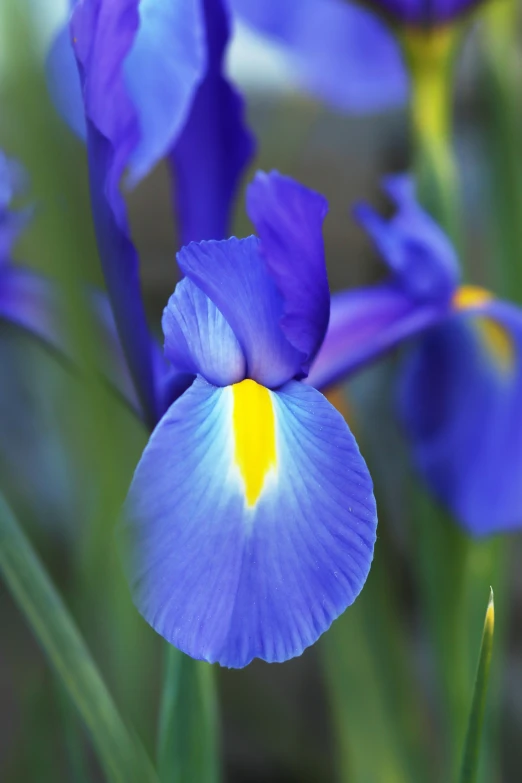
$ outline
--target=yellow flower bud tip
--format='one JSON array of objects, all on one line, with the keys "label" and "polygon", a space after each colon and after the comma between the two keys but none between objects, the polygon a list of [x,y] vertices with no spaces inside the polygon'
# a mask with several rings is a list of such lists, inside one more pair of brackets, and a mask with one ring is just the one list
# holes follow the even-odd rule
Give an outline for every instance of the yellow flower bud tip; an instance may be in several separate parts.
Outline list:
[{"label": "yellow flower bud tip", "polygon": [[489,601],[487,609],[485,623],[485,627],[489,633],[493,633],[494,627],[495,612],[494,607],[494,594],[493,589],[494,588],[490,587],[490,594]]}]

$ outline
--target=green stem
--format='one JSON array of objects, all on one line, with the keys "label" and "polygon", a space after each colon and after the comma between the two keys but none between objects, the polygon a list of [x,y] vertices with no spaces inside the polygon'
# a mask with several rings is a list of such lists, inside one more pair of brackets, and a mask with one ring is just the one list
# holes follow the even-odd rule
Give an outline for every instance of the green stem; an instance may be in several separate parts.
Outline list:
[{"label": "green stem", "polygon": [[435,757],[430,753],[432,742],[430,726],[412,659],[404,637],[392,571],[388,566],[393,562],[389,545],[383,533],[369,577],[362,594],[343,616],[337,620],[321,642],[330,701],[337,735],[337,760],[339,779],[344,783],[363,783],[383,780],[404,783],[428,782],[437,779]]},{"label": "green stem", "polygon": [[416,575],[424,616],[430,631],[436,662],[436,671],[440,684],[440,705],[442,712],[441,732],[445,738],[449,767],[453,768],[461,748],[465,729],[468,705],[467,698],[469,686],[468,658],[466,643],[467,626],[462,619],[466,614],[468,587],[467,577],[470,561],[471,542],[458,528],[453,520],[439,508],[422,488],[416,486],[412,491],[414,515],[413,521],[414,561],[417,571]]},{"label": "green stem", "polygon": [[44,568],[5,501],[0,495],[0,571],[17,604],[24,614],[54,669],[81,715],[92,738],[93,744],[108,779],[113,783],[158,783],[158,779],[148,758],[137,738],[131,735],[121,719],[78,630]]},{"label": "green stem", "polygon": [[68,768],[68,774],[75,783],[89,783],[90,779],[82,734],[80,728],[78,717],[71,702],[60,681],[56,680],[55,690],[61,714],[61,724],[63,727],[64,743]]},{"label": "green stem", "polygon": [[512,0],[496,0],[483,7],[482,45],[484,57],[483,83],[486,102],[485,128],[488,153],[486,162],[489,168],[492,195],[491,210],[495,227],[495,251],[494,268],[498,293],[522,304],[522,109],[520,98],[522,91],[522,79],[520,74],[518,28],[520,13],[519,3]]},{"label": "green stem", "polygon": [[209,663],[194,660],[170,645],[166,647],[166,664],[158,736],[158,770],[162,783],[186,783],[192,781],[199,783],[219,783],[220,769],[218,749],[218,732],[217,699],[214,668]]},{"label": "green stem", "polygon": [[[447,743],[452,765],[460,748],[465,727],[469,676],[465,642],[467,627],[462,621],[466,609],[471,542],[419,487],[414,492],[416,554],[417,574],[424,610],[432,635],[442,692],[443,725],[447,728]],[[453,25],[444,28],[406,30],[401,39],[411,78],[410,118],[414,150],[414,166],[419,200],[449,235],[462,258],[458,178],[452,145],[452,95],[455,56],[461,36],[461,26]]]},{"label": "green stem", "polygon": [[451,142],[451,128],[453,72],[454,56],[460,36],[460,28],[453,26],[430,30],[410,29],[402,35],[402,46],[411,77],[410,115],[414,154],[414,165],[419,199],[454,241],[457,248],[461,245],[460,238],[458,180]]},{"label": "green stem", "polygon": [[460,779],[460,783],[473,783],[477,780],[482,734],[486,703],[486,699],[492,653],[494,629],[494,606],[493,591],[491,588],[489,603],[487,608],[473,698],[464,750],[463,762]]}]

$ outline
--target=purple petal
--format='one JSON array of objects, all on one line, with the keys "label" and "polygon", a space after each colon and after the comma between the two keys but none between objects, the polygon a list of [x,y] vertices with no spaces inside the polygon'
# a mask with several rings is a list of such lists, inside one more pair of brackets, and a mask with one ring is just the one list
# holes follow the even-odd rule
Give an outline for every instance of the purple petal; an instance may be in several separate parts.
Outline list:
[{"label": "purple petal", "polygon": [[222,74],[224,53],[229,37],[229,21],[223,0],[204,0],[208,65],[205,77],[196,93],[189,117],[170,157],[176,185],[176,196],[181,244],[208,239],[222,239],[229,235],[230,213],[240,178],[254,151],[253,137],[245,126],[243,100]]},{"label": "purple petal", "polygon": [[233,10],[252,27],[283,45],[297,73],[302,86],[318,98],[329,103],[337,110],[358,113],[377,111],[405,103],[408,92],[408,79],[399,46],[393,35],[377,15],[346,0],[280,0],[231,0]]},{"label": "purple petal", "polygon": [[521,528],[522,522],[522,393],[522,310],[509,304],[487,299],[424,335],[406,360],[401,379],[399,403],[400,414],[410,440],[415,462],[430,488],[471,535],[480,536]]},{"label": "purple petal", "polygon": [[241,347],[247,363],[247,376],[272,389],[286,382],[298,373],[304,357],[287,340],[281,328],[280,322],[283,312],[283,301],[261,255],[259,240],[254,236],[240,240],[233,238],[228,240],[193,243],[183,248],[178,254],[178,262],[181,269],[209,298],[219,310],[232,329]]},{"label": "purple petal", "polygon": [[412,300],[400,287],[393,283],[384,284],[339,293],[332,296],[330,322],[324,342],[312,366],[306,383],[322,389],[350,375],[362,366],[369,363],[387,351],[443,319],[448,313],[447,307],[429,303],[420,304]]},{"label": "purple petal", "polygon": [[139,30],[123,66],[125,79],[130,99],[139,117],[140,139],[130,159],[131,182],[138,182],[162,158],[177,140],[187,122],[198,86],[209,64],[204,37],[203,0],[184,0],[180,3],[169,0],[142,0],[139,4]]},{"label": "purple petal", "polygon": [[118,169],[113,146],[89,121],[88,128],[88,145],[92,208],[99,251],[107,288],[123,349],[147,420],[153,424],[159,416],[153,365],[150,349],[150,339],[141,292],[138,257],[130,236],[125,207],[118,185],[122,171]]},{"label": "purple petal", "polygon": [[87,134],[84,106],[80,79],[71,40],[69,26],[65,25],[58,33],[52,44],[48,54],[46,65],[46,76],[48,91],[58,113],[80,139],[86,140]]},{"label": "purple petal", "polygon": [[26,330],[43,341],[51,347],[62,353],[68,354],[67,343],[60,319],[60,307],[56,289],[48,279],[26,268],[8,264],[0,268],[0,317]]},{"label": "purple petal", "polygon": [[178,371],[194,375],[200,374],[210,383],[217,386],[224,386],[241,381],[246,377],[246,361],[240,346],[230,326],[212,301],[188,278],[184,278],[178,284],[165,309],[162,323],[165,336],[165,355]]},{"label": "purple petal", "polygon": [[[138,183],[167,152],[178,137],[187,119],[197,87],[207,67],[202,0],[187,0],[182,4],[164,0],[125,0],[111,3],[106,0],[84,0],[83,5],[88,7],[75,13],[74,36],[81,32],[80,25],[91,26],[85,31],[88,36],[96,32],[96,59],[90,64],[99,70],[98,79],[104,82],[106,105],[100,107],[107,120],[106,128],[95,122],[109,138],[115,135],[106,132],[107,126],[116,127],[119,121],[121,108],[118,100],[113,100],[121,89],[121,69],[125,88],[135,115],[133,122],[140,129],[129,162],[131,183]],[[58,34],[50,49],[47,64],[47,79],[50,93],[58,111],[80,137],[87,137],[81,84],[74,58],[70,34],[66,25]],[[97,15],[103,16],[104,34],[95,29]]]},{"label": "purple petal", "polygon": [[261,248],[269,271],[275,281],[284,301],[284,313],[281,324],[284,333],[291,344],[306,356],[302,373],[307,374],[311,362],[323,340],[328,325],[330,306],[330,296],[325,262],[322,227],[328,208],[326,200],[323,196],[276,172],[268,174],[259,172],[247,190],[247,210],[261,241]]},{"label": "purple petal", "polygon": [[455,249],[442,229],[420,205],[416,198],[413,180],[407,175],[389,176],[383,180],[384,189],[398,209],[390,219],[384,219],[368,205],[360,204],[354,210],[355,217],[367,232],[398,283],[411,298],[421,302],[444,302],[449,303],[459,279],[459,267]]},{"label": "purple petal", "polygon": [[100,0],[87,0],[76,6],[71,23],[82,84],[87,121],[89,162],[92,206],[99,250],[109,295],[122,344],[143,407],[150,422],[156,422],[158,415],[154,379],[150,350],[150,341],[141,294],[138,256],[130,238],[125,206],[119,188],[121,177],[139,138],[137,119],[127,94],[122,72],[122,63],[134,39],[138,23],[135,2],[104,3]]}]

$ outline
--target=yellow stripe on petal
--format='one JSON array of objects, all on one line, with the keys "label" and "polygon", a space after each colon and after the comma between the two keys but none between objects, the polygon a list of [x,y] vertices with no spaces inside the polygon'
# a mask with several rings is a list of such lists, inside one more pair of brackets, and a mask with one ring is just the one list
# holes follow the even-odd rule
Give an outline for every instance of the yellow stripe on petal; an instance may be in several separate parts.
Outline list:
[{"label": "yellow stripe on petal", "polygon": [[477,325],[486,346],[489,351],[499,364],[502,370],[507,371],[513,368],[515,357],[515,347],[511,336],[505,328],[496,321],[486,317],[481,317],[477,319]]},{"label": "yellow stripe on petal", "polygon": [[249,507],[254,506],[260,497],[268,475],[277,465],[275,418],[271,395],[268,389],[252,380],[248,379],[232,386],[233,396],[233,429],[235,444],[235,460],[244,483],[246,502]]},{"label": "yellow stripe on petal", "polygon": [[[486,348],[504,372],[513,368],[515,356],[515,347],[510,334],[500,323],[485,315],[476,317],[476,324]],[[485,289],[479,287],[466,285],[458,288],[453,298],[453,305],[455,309],[462,311],[479,307],[491,300],[493,296]]]}]

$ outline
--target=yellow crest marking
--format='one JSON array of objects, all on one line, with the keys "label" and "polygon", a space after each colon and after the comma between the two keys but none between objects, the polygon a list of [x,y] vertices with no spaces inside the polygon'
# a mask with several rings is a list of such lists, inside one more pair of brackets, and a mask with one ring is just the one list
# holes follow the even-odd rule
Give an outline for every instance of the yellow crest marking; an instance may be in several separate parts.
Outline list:
[{"label": "yellow crest marking", "polygon": [[486,317],[481,317],[477,319],[477,325],[485,344],[504,372],[509,370],[514,366],[515,352],[515,348],[511,337],[505,328],[496,321]]},{"label": "yellow crest marking", "polygon": [[268,389],[252,380],[248,379],[232,386],[233,396],[233,429],[235,444],[235,460],[243,480],[247,505],[251,507],[255,505],[263,489],[266,478],[271,469],[275,469],[277,464],[275,418],[272,400]]},{"label": "yellow crest marking", "polygon": [[[499,323],[486,315],[478,316],[475,323],[486,347],[503,370],[507,371],[513,367],[515,354],[514,344],[508,331]],[[479,287],[466,285],[459,288],[453,298],[453,307],[458,310],[472,309],[480,306],[494,298],[487,290]]]},{"label": "yellow crest marking", "polygon": [[471,309],[482,305],[493,298],[491,294],[487,290],[477,286],[469,285],[459,286],[453,297],[453,305],[454,309],[461,310]]}]

